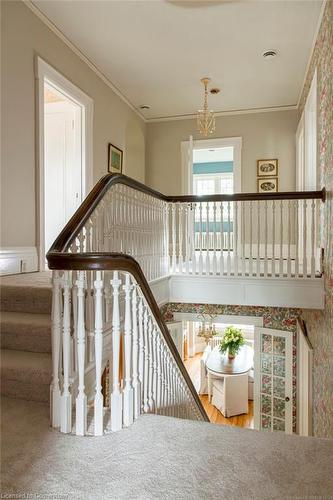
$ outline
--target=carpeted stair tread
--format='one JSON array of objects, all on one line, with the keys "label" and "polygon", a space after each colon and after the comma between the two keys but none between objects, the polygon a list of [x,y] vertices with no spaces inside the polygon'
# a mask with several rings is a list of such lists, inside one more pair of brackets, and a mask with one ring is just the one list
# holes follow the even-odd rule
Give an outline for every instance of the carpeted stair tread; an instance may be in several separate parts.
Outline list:
[{"label": "carpeted stair tread", "polygon": [[49,398],[49,388],[51,380],[52,362],[51,354],[45,353],[39,353],[9,350],[1,350],[1,394],[13,398],[44,402],[48,402]]},{"label": "carpeted stair tread", "polygon": [[52,359],[51,354],[45,353],[37,353],[12,350],[1,350],[1,373],[4,380],[15,380],[24,382],[36,380],[36,383],[41,384],[50,384],[52,368]]},{"label": "carpeted stair tread", "polygon": [[51,313],[52,298],[51,275],[49,271],[44,273],[32,273],[2,277],[0,281],[1,289],[0,307],[1,311],[10,311],[36,313]]},{"label": "carpeted stair tread", "polygon": [[1,286],[1,302],[0,300],[1,311],[9,311],[37,313],[51,313],[52,297],[52,292],[51,288],[46,288],[26,287],[6,285],[7,286]]},{"label": "carpeted stair tread", "polygon": [[3,349],[10,349],[23,351],[51,353],[51,319],[50,314],[39,314],[12,312],[1,312],[1,345]]}]

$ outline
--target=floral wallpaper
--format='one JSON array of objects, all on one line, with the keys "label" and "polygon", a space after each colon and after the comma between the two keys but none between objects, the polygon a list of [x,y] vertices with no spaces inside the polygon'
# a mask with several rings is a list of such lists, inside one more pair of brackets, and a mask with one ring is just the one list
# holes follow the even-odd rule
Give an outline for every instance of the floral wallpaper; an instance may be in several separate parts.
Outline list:
[{"label": "floral wallpaper", "polygon": [[[169,303],[162,306],[161,311],[165,321],[169,321],[173,319],[173,314],[177,312],[185,313],[222,315],[253,316],[263,318],[263,327],[268,328],[290,331],[293,338],[293,430],[296,431],[296,340],[296,331],[297,319],[301,314],[301,309],[255,306],[233,305],[222,305],[218,304],[214,305],[187,303]],[[275,346],[274,350],[282,349],[282,346]],[[276,425],[274,423],[274,429],[277,430]],[[276,370],[281,369],[277,365]]]},{"label": "floral wallpaper", "polygon": [[317,117],[318,149],[318,174],[319,187],[326,187],[326,201],[323,205],[321,216],[322,227],[321,244],[324,250],[325,307],[323,311],[307,310],[302,313],[314,351],[313,395],[313,419],[314,435],[322,437],[333,437],[333,1],[329,0],[326,4],[320,28],[301,97],[299,112],[301,117],[315,70],[317,68]]}]

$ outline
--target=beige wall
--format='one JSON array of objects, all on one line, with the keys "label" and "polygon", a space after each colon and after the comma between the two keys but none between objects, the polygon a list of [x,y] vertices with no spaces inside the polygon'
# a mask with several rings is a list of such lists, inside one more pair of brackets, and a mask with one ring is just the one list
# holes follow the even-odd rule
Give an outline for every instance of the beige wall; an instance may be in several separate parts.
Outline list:
[{"label": "beige wall", "polygon": [[[256,159],[267,158],[279,158],[279,191],[294,190],[295,186],[295,134],[297,123],[297,110],[246,114],[217,117],[216,122],[216,132],[208,138],[218,137],[220,138],[242,136],[242,192],[256,192]],[[146,180],[148,185],[166,194],[181,194],[181,155],[180,142],[188,140],[190,133],[196,139],[202,138],[196,131],[196,123],[194,119],[151,123],[147,125]]]},{"label": "beige wall", "polygon": [[1,163],[2,168],[1,185],[2,212],[1,231],[1,246],[36,246],[36,188],[37,182],[35,116],[35,92],[34,59],[39,55],[92,98],[94,103],[93,158],[95,183],[107,170],[107,143],[111,142],[124,150],[124,173],[141,181],[145,180],[145,124],[116,94],[27,7],[21,1],[3,1],[1,5],[1,100],[2,140]]}]

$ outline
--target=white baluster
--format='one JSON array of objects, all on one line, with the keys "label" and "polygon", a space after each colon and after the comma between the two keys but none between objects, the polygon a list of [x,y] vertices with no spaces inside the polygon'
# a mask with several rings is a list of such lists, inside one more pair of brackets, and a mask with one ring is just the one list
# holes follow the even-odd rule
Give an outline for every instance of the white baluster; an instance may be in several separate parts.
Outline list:
[{"label": "white baluster", "polygon": [[188,204],[185,204],[184,208],[185,224],[185,272],[188,276],[190,269],[190,235],[191,228],[190,223],[190,209]]},{"label": "white baluster", "polygon": [[130,426],[133,422],[133,391],[131,375],[132,349],[132,329],[131,316],[132,312],[131,307],[131,291],[132,287],[130,281],[130,276],[127,272],[125,275],[125,284],[123,288],[125,292],[125,324],[124,345],[125,357],[124,355],[125,363],[125,385],[123,393],[123,420],[124,426]]},{"label": "white baluster", "polygon": [[144,376],[143,399],[143,408],[146,414],[149,410],[148,398],[149,384],[149,343],[148,320],[148,310],[146,305],[144,311]]},{"label": "white baluster", "polygon": [[85,394],[85,339],[86,335],[85,326],[85,274],[83,271],[79,271],[78,275],[77,286],[78,308],[78,324],[77,341],[78,345],[77,349],[78,357],[78,394],[76,400],[76,434],[81,436],[85,435],[87,426],[87,398]]},{"label": "white baluster", "polygon": [[203,273],[203,224],[202,211],[203,207],[202,206],[202,202],[200,202],[199,205],[199,274],[202,275]]},{"label": "white baluster", "polygon": [[307,201],[305,198],[303,201],[303,278],[307,278]]},{"label": "white baluster", "polygon": [[287,275],[289,278],[291,275],[291,202],[289,199],[287,202],[287,220],[288,218],[287,226],[288,230],[287,231]]},{"label": "white baluster", "polygon": [[176,210],[176,206],[173,202],[172,207],[172,272],[175,274],[177,270],[176,267],[177,258],[176,253],[176,218],[175,214]]},{"label": "white baluster", "polygon": [[206,259],[205,270],[205,274],[208,275],[210,274],[210,231],[209,224],[210,226],[209,213],[209,202],[207,202],[206,205]]},{"label": "white baluster", "polygon": [[227,203],[228,228],[228,233],[227,237],[228,239],[227,258],[227,273],[229,277],[231,273],[231,205],[229,200]]},{"label": "white baluster", "polygon": [[214,202],[213,205],[213,220],[214,224],[213,233],[213,263],[212,267],[213,275],[217,275],[217,257],[216,253],[217,243],[217,223],[216,212],[217,208],[216,206],[216,202]]},{"label": "white baluster", "polygon": [[144,319],[143,314],[143,298],[139,296],[139,328],[138,332],[139,340],[139,351],[138,374],[139,379],[138,384],[139,414],[144,410],[143,405],[144,398],[143,389],[145,381],[144,376],[144,332],[143,323]]},{"label": "white baluster", "polygon": [[181,275],[184,271],[183,266],[183,208],[182,204],[178,204],[178,218],[179,222],[178,227],[178,240],[179,244],[178,253],[178,266],[179,272]]},{"label": "white baluster", "polygon": [[97,270],[96,274],[96,278],[94,282],[95,296],[95,334],[94,338],[95,342],[95,363],[96,389],[94,401],[94,432],[95,436],[99,436],[103,435],[103,400],[101,380],[102,376],[102,362],[103,342],[103,338],[102,334],[103,330],[103,314],[102,293],[103,287],[102,272]]},{"label": "white baluster", "polygon": [[52,305],[52,382],[50,390],[51,420],[52,427],[60,427],[60,397],[59,374],[60,352],[61,330],[61,289],[60,285],[61,281],[59,271],[53,271],[53,275],[52,282],[53,286]]},{"label": "white baluster", "polygon": [[260,275],[260,219],[261,215],[260,206],[260,202],[258,199],[257,204],[257,259],[256,272],[256,276],[259,277]]},{"label": "white baluster", "polygon": [[162,354],[161,352],[162,348],[161,335],[159,331],[157,334],[156,342],[157,352],[157,381],[156,402],[156,410],[158,414],[161,406],[162,396]]},{"label": "white baluster", "polygon": [[280,251],[279,270],[279,277],[283,276],[284,271],[283,270],[283,200],[281,200],[280,203]]},{"label": "white baluster", "polygon": [[119,370],[120,342],[120,321],[119,298],[119,288],[121,284],[119,277],[118,271],[114,271],[112,280],[110,281],[113,288],[113,308],[112,331],[112,358],[110,361],[110,365],[113,369],[113,373],[112,380],[113,384],[111,396],[111,431],[119,431],[122,427],[122,396],[120,391]]},{"label": "white baluster", "polygon": [[196,247],[196,215],[197,211],[196,204],[192,204],[191,206],[190,213],[191,234],[192,242],[192,274],[195,275],[197,270],[197,266]]},{"label": "white baluster", "polygon": [[267,213],[268,209],[267,200],[265,200],[264,203],[264,276],[267,277],[268,265],[267,242],[268,238],[268,220]]},{"label": "white baluster", "polygon": [[148,359],[149,363],[148,368],[149,366],[148,388],[148,401],[149,411],[152,412],[154,411],[153,387],[153,327],[152,320],[149,316],[148,321],[148,349],[149,355]]},{"label": "white baluster", "polygon": [[[138,375],[139,338],[138,337],[138,311],[137,290],[137,286],[136,284],[133,285],[132,302],[132,317],[133,345],[133,382],[134,404],[134,419],[138,418],[140,411],[141,406],[140,387],[140,383]],[[142,315],[141,318],[142,321]],[[140,317],[139,320],[140,323]]]},{"label": "white baluster", "polygon": [[299,204],[298,200],[295,200],[295,277],[299,277]]},{"label": "white baluster", "polygon": [[242,258],[242,276],[245,276],[246,272],[246,268],[245,249],[245,215],[246,217],[245,206],[246,202],[244,201],[241,205],[242,209],[241,226],[241,232]]},{"label": "white baluster", "polygon": [[249,238],[249,276],[253,276],[253,247],[252,249],[253,241],[253,203],[254,202],[250,201],[250,216],[249,233],[250,231]]},{"label": "white baluster", "polygon": [[70,359],[70,331],[71,327],[70,320],[70,275],[68,271],[65,271],[63,281],[63,292],[64,302],[63,311],[63,375],[64,373],[63,382],[63,392],[61,396],[61,421],[60,430],[64,433],[70,433],[72,429],[72,398],[69,389]]},{"label": "white baluster", "polygon": [[223,276],[224,272],[224,256],[223,252],[224,248],[224,225],[223,206],[223,202],[220,202],[220,225],[221,223],[220,230],[220,251],[221,249],[220,258],[220,275]]},{"label": "white baluster", "polygon": [[275,277],[275,211],[276,207],[275,200],[272,200],[272,268],[271,273],[272,277]]},{"label": "white baluster", "polygon": [[153,394],[152,398],[154,402],[154,408],[155,414],[157,411],[157,388],[158,382],[157,363],[157,330],[155,325],[153,325],[152,338],[152,346],[153,362],[152,367],[153,365],[153,377],[152,394]]},{"label": "white baluster", "polygon": [[[239,221],[238,212],[238,201],[235,201],[234,204],[233,225],[233,252],[232,252],[234,268],[234,275],[238,277],[238,264],[239,260],[238,243],[238,225]],[[243,224],[242,215],[241,217],[241,224]]]},{"label": "white baluster", "polygon": [[311,277],[315,279],[315,248],[316,244],[315,240],[316,236],[315,231],[315,209],[316,205],[314,199],[312,199],[311,206],[311,258]]}]

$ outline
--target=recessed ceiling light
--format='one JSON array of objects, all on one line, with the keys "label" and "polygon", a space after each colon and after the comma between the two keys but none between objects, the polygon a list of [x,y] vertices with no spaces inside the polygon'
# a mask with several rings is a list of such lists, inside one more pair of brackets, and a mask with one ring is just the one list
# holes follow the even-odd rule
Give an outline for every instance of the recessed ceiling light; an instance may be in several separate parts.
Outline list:
[{"label": "recessed ceiling light", "polygon": [[276,57],[277,53],[275,50],[267,50],[269,51],[265,51],[262,55],[266,60],[269,60],[275,57]]},{"label": "recessed ceiling light", "polygon": [[142,105],[141,106],[140,104],[139,109],[144,110],[149,110],[150,108],[150,106],[145,104]]},{"label": "recessed ceiling light", "polygon": [[212,88],[210,91],[211,94],[215,94],[214,95],[219,93],[220,91],[220,89],[218,88]]}]

